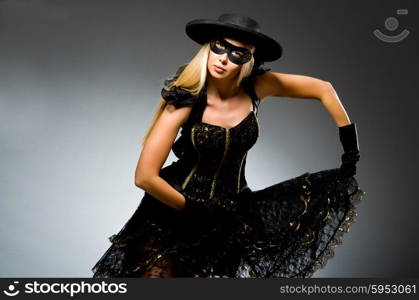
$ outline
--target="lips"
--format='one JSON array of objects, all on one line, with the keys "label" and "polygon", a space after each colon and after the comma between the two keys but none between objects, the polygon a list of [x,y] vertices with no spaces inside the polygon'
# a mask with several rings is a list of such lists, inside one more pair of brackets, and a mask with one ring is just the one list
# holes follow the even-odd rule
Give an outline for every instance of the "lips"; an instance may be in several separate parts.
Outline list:
[{"label": "lips", "polygon": [[225,69],[216,65],[214,65],[216,70],[216,71],[223,72],[225,71]]}]

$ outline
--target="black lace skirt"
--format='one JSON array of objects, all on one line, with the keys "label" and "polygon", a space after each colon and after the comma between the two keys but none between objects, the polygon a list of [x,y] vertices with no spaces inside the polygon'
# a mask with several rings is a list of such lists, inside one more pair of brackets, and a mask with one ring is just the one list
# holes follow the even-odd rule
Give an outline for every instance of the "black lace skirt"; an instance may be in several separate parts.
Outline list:
[{"label": "black lace skirt", "polygon": [[[253,191],[246,187],[246,196],[251,198],[252,207],[240,212],[238,218],[230,222],[216,222],[204,228],[185,221],[183,213],[164,204],[146,193],[136,211],[120,231],[109,238],[111,245],[92,269],[95,277],[178,277],[233,278],[304,278],[311,277],[316,270],[324,267],[329,259],[334,256],[334,248],[342,244],[342,238],[356,218],[356,206],[361,200],[365,192],[358,187],[355,177],[341,180],[336,176],[338,169],[329,169],[313,173],[307,173],[259,190]],[[169,166],[162,170],[161,176],[176,187],[174,171]]]}]

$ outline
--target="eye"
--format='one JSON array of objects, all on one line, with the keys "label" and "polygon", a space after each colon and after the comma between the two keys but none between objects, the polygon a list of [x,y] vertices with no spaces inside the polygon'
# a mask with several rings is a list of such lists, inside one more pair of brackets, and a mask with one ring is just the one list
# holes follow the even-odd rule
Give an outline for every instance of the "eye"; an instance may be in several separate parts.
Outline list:
[{"label": "eye", "polygon": [[236,57],[240,58],[244,56],[244,53],[240,51],[235,50],[235,51],[232,52],[232,54]]},{"label": "eye", "polygon": [[215,46],[220,49],[225,49],[224,45],[218,40],[215,42]]}]

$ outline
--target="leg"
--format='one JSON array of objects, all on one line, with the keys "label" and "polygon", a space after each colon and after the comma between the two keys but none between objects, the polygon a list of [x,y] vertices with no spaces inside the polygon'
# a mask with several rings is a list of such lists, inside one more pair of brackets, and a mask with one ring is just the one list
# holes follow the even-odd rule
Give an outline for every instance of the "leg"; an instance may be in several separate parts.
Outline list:
[{"label": "leg", "polygon": [[174,277],[173,267],[173,263],[171,259],[167,258],[163,258],[155,263],[154,265],[149,266],[147,270],[142,274],[141,273],[139,277],[146,278],[167,278]]},{"label": "leg", "polygon": [[[130,267],[134,266],[148,260],[153,261],[147,265],[140,270],[134,270],[132,277],[149,278],[164,278],[175,277],[174,269],[175,265],[172,259],[168,257],[161,256],[159,246],[156,242],[154,238],[150,238],[145,244],[143,243],[140,245],[131,245],[130,248],[127,262]],[[154,258],[159,257],[158,260]]]}]

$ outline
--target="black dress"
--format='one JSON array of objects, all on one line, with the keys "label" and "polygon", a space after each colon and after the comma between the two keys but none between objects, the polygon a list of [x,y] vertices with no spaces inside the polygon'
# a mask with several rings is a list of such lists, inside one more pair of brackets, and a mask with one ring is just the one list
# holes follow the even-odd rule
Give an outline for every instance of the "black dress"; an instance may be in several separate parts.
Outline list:
[{"label": "black dress", "polygon": [[196,223],[184,217],[184,212],[176,210],[145,193],[137,209],[120,231],[109,238],[112,244],[92,269],[95,277],[169,277],[246,278],[311,277],[316,270],[324,267],[328,259],[334,256],[334,248],[342,243],[342,237],[356,217],[355,206],[366,192],[359,188],[354,176],[343,180],[337,178],[338,168],[311,173],[307,172],[297,177],[254,191],[248,187],[245,176],[246,157],[248,152],[257,141],[259,133],[257,110],[259,102],[251,83],[252,78],[268,70],[259,67],[242,83],[253,102],[255,108],[234,128],[227,128],[202,122],[202,115],[206,105],[206,85],[197,97],[178,89],[170,92],[162,91],[162,97],[177,107],[193,105],[189,120],[182,127],[180,136],[173,145],[172,149],[178,160],[160,170],[160,176],[176,189],[184,194],[201,196],[209,200],[216,199],[235,206],[232,196],[239,194],[249,198],[252,204],[236,218],[231,220],[214,220],[208,224]]}]

